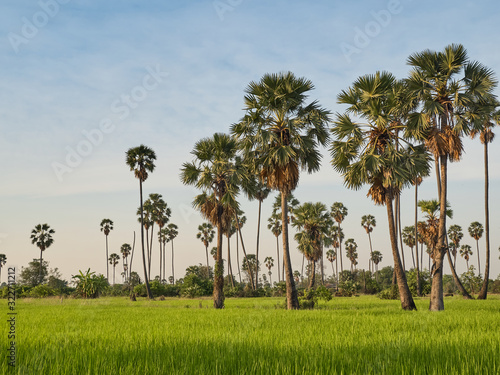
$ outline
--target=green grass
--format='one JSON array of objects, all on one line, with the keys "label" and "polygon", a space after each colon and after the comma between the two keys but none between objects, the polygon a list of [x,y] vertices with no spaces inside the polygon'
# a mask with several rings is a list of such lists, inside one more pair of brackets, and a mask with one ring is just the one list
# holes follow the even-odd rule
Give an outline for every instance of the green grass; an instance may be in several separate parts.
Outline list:
[{"label": "green grass", "polygon": [[[467,301],[456,297],[445,299],[445,311],[437,313],[428,312],[428,299],[417,299],[418,312],[401,312],[399,302],[362,296],[358,298],[335,298],[328,303],[320,302],[319,310],[289,311],[275,308],[284,301],[276,298],[244,299],[227,299],[224,311],[213,310],[211,300],[168,299],[164,301],[131,301],[119,297],[94,300],[50,299],[17,301],[17,363],[15,369],[9,369],[2,355],[2,373],[25,374],[280,374],[500,374],[500,298],[493,296],[486,301]],[[7,342],[7,327],[4,323],[4,342]]]}]

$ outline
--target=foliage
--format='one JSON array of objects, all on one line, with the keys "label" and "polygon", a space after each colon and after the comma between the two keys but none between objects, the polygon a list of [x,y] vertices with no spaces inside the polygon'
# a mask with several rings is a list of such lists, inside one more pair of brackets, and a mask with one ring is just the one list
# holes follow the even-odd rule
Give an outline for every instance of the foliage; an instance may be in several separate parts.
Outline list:
[{"label": "foliage", "polygon": [[208,296],[212,295],[213,289],[213,281],[208,279],[205,277],[201,277],[195,273],[189,273],[184,277],[183,282],[180,289],[180,294],[184,297],[189,297],[191,298],[203,296]]},{"label": "foliage", "polygon": [[468,271],[462,274],[461,278],[463,285],[468,292],[472,294],[479,291],[481,287],[482,283],[482,279],[480,275],[476,275],[475,272],[475,267],[471,265],[468,270]]},{"label": "foliage", "polygon": [[50,287],[46,284],[40,284],[30,289],[29,293],[27,295],[28,297],[39,298],[40,298],[57,295],[57,291]]},{"label": "foliage", "polygon": [[391,287],[385,289],[378,294],[378,297],[381,299],[397,300],[400,299],[398,286],[394,284],[395,285],[391,285]]},{"label": "foliage", "polygon": [[85,274],[80,270],[78,275],[74,275],[71,277],[75,280],[76,286],[76,294],[81,296],[84,298],[98,298],[102,292],[108,288],[109,284],[106,278],[102,275],[96,275],[95,272],[91,272],[89,267]]},{"label": "foliage", "polygon": [[33,259],[33,261],[29,262],[28,267],[22,267],[19,276],[19,284],[33,287],[41,283],[45,283],[47,281],[48,271],[48,262],[42,260],[42,277],[41,281],[39,276],[40,272],[40,263],[39,259]]},{"label": "foliage", "polygon": [[[429,294],[431,290],[431,283],[430,274],[428,270],[419,270],[420,282],[421,292],[423,296]],[[417,274],[416,269],[412,269],[407,272],[407,279],[409,288],[413,296],[417,296]]]}]

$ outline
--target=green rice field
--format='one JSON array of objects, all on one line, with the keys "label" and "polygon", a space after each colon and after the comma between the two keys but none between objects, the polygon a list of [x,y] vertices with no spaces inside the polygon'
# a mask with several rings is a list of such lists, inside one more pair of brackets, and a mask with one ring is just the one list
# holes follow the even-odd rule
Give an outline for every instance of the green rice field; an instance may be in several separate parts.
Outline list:
[{"label": "green rice field", "polygon": [[[445,298],[445,312],[428,312],[428,299],[416,299],[418,312],[401,311],[399,301],[389,301],[367,296],[348,298],[335,298],[328,302],[320,302],[317,310],[285,311],[282,307],[284,298],[227,299],[225,310],[214,310],[210,299],[167,299],[163,301],[139,300],[135,302],[119,297],[90,300],[66,299],[25,299],[16,301],[16,367],[8,366],[6,356],[2,354],[2,374],[293,374],[500,374],[500,296],[491,296],[485,301],[469,301],[456,297]],[[8,343],[8,325],[4,323],[3,343]],[[5,317],[8,310],[5,302]]]}]

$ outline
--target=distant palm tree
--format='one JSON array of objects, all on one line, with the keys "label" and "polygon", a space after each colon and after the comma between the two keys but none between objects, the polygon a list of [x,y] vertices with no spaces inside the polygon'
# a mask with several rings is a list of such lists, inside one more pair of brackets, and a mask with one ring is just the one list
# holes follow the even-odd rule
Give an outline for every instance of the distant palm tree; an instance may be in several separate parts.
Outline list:
[{"label": "distant palm tree", "polygon": [[471,223],[468,229],[468,231],[471,237],[476,240],[476,248],[478,259],[478,269],[479,275],[481,272],[479,250],[478,240],[482,237],[484,230],[483,225],[476,221]]},{"label": "distant palm tree", "polygon": [[103,219],[100,224],[100,230],[104,233],[106,240],[106,277],[109,283],[109,277],[108,256],[108,236],[111,230],[113,230],[113,221],[109,219]]},{"label": "distant palm tree", "polygon": [[343,241],[344,237],[343,231],[340,227],[336,226],[332,223],[330,230],[331,230],[330,237],[332,241],[332,245],[335,249],[335,264],[336,262],[335,270],[337,285],[337,292],[338,290],[339,277],[338,266],[338,260],[337,251],[340,247],[340,243]]},{"label": "distant palm tree", "polygon": [[472,250],[470,245],[465,244],[461,246],[460,251],[460,255],[466,260],[467,264],[467,269],[469,269],[469,259],[473,254]]},{"label": "distant palm tree", "polygon": [[378,265],[382,260],[382,255],[380,251],[373,251],[372,256],[372,260],[375,265],[375,272],[376,280],[378,283]]},{"label": "distant palm tree", "polygon": [[0,254],[0,283],[1,281],[1,271],[4,265],[6,264],[7,258],[5,254]]},{"label": "distant palm tree", "polygon": [[454,258],[454,265],[456,264],[456,260],[457,250],[458,250],[460,246],[460,242],[463,238],[463,234],[461,226],[454,224],[456,225],[451,225],[448,229],[448,235],[451,241],[454,246],[452,248],[452,254]]},{"label": "distant palm tree", "polygon": [[[340,202],[336,202],[332,204],[331,211],[330,211],[332,216],[334,219],[338,224],[338,230],[340,233],[341,229],[341,224],[344,220],[348,213],[348,209]],[[342,251],[342,239],[344,238],[339,238],[338,241],[339,256],[341,269],[341,273],[343,272]]]},{"label": "distant palm tree", "polygon": [[36,245],[40,250],[40,260],[39,281],[40,285],[43,281],[42,274],[42,254],[44,250],[45,250],[53,244],[54,240],[51,236],[56,232],[47,224],[37,224],[31,233],[31,243]]},{"label": "distant palm tree", "polygon": [[[374,216],[372,215],[364,215],[361,220],[361,224],[362,226],[365,230],[368,235],[369,239],[370,251],[370,261],[371,259],[371,255],[373,251],[372,248],[371,233],[376,225],[376,220]],[[372,262],[369,262],[369,266],[370,264]],[[370,267],[369,270],[371,271]]]},{"label": "distant palm tree", "polygon": [[128,257],[130,254],[132,249],[130,245],[126,243],[121,246],[120,251],[122,255],[123,269],[124,267],[125,277],[125,281],[129,280],[128,279],[127,274],[128,276]]},{"label": "distant palm tree", "polygon": [[[259,201],[258,212],[257,232],[256,249],[256,258],[257,264],[259,261],[259,242],[260,232],[261,210],[261,206],[263,201],[267,198],[271,191],[271,190],[260,182],[258,182],[255,191],[250,196],[251,199],[255,199]],[[258,288],[258,269],[255,276],[255,287]]]},{"label": "distant palm tree", "polygon": [[412,255],[413,265],[415,268],[415,258],[413,255],[413,249],[416,245],[415,236],[414,237],[415,231],[414,226],[407,226],[403,228],[403,230],[402,235],[404,244],[410,247]]},{"label": "distant palm tree", "polygon": [[[198,226],[198,229],[197,238],[201,240],[201,241],[204,245],[206,250],[206,255],[207,273],[209,269],[208,247],[213,240],[215,235],[215,231],[213,226],[211,223],[205,222]],[[208,277],[208,272],[207,274],[207,279]]]},{"label": "distant palm tree", "polygon": [[350,238],[346,240],[345,245],[346,253],[346,257],[350,260],[351,264],[351,274],[353,271],[353,266],[358,263],[357,262],[358,255],[357,252],[357,245],[354,239]]},{"label": "distant palm tree", "polygon": [[142,183],[148,178],[148,174],[154,171],[155,166],[154,162],[156,159],[156,154],[152,149],[141,144],[139,147],[131,148],[126,152],[126,163],[134,173],[135,177],[139,180],[140,194],[141,225],[141,241],[143,260],[144,275],[147,293],[149,299],[154,299],[150,289],[149,282],[144,241],[144,217],[143,202]]},{"label": "distant palm tree", "polygon": [[333,263],[336,259],[336,254],[335,250],[331,249],[326,252],[326,256],[327,260],[331,263],[332,271],[333,274],[335,274],[335,269],[334,271]]},{"label": "distant palm tree", "polygon": [[298,293],[295,286],[289,248],[287,196],[297,187],[299,178],[299,168],[311,173],[319,170],[321,156],[317,146],[324,146],[328,140],[327,124],[330,120],[328,111],[320,107],[317,101],[306,104],[307,94],[315,87],[310,80],[296,77],[292,72],[273,74],[265,74],[259,82],[252,82],[247,86],[245,100],[246,114],[241,122],[232,126],[231,131],[237,137],[247,159],[251,159],[261,180],[267,187],[280,192],[282,209],[283,261],[285,267],[287,298],[287,309],[299,309]]},{"label": "distant palm tree", "polygon": [[272,214],[272,215],[268,220],[268,227],[276,238],[277,261],[278,277],[278,282],[282,281],[281,280],[280,275],[281,275],[281,271],[279,257],[279,236],[281,235],[282,231],[281,216],[276,214]]},{"label": "distant palm tree", "polygon": [[271,269],[274,265],[274,261],[273,258],[268,256],[268,257],[265,258],[264,262],[265,266],[268,268],[268,272],[270,281],[271,288],[272,286],[272,274]]},{"label": "distant palm tree", "polygon": [[115,270],[116,266],[119,262],[120,257],[118,254],[114,253],[112,253],[109,258],[108,260],[110,265],[114,266],[113,267],[113,285],[115,285]]},{"label": "distant palm tree", "polygon": [[[167,237],[169,242],[170,240],[171,244],[171,249],[172,257],[171,261],[172,265],[172,278],[173,276],[175,281],[174,268],[174,244],[173,240],[177,237],[178,233],[178,226],[173,223],[169,223],[167,227]],[[165,260],[165,255],[164,258]]]},{"label": "distant palm tree", "polygon": [[[235,227],[236,231],[236,243],[237,247],[236,249],[237,263],[239,280],[240,284],[242,282],[239,255],[239,246],[241,234],[241,230],[246,223],[247,219],[246,216],[244,216],[242,212],[237,214],[239,215],[234,219],[233,218],[232,222]],[[251,268],[248,272],[252,272]],[[253,278],[251,284],[252,286],[253,284]]]}]

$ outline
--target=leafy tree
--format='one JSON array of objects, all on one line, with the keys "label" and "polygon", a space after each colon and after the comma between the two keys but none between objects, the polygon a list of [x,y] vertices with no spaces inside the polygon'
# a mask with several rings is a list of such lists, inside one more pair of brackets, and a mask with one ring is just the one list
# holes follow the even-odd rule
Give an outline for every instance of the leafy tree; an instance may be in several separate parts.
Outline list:
[{"label": "leafy tree", "polygon": [[[19,276],[19,284],[34,287],[37,285],[42,284],[47,280],[48,274],[48,262],[43,260],[41,264],[39,259],[34,259],[30,262],[29,262],[27,267],[22,267]],[[41,270],[41,278],[40,275],[40,268]]]},{"label": "leafy tree", "polygon": [[332,249],[331,249],[326,252],[326,254],[327,260],[331,263],[332,271],[333,274],[335,274],[335,271],[333,267],[333,262],[336,261],[336,256],[337,258],[336,251]]},{"label": "leafy tree", "polygon": [[[337,222],[338,226],[338,232],[341,232],[341,224],[345,219],[345,218],[348,214],[348,209],[340,202],[334,202],[331,208],[331,214],[334,220]],[[338,243],[338,249],[341,268],[341,273],[343,272],[342,251],[342,244],[343,236],[341,236],[341,237],[337,239]]]},{"label": "leafy tree", "polygon": [[31,233],[31,243],[36,245],[40,249],[39,276],[39,283],[41,284],[43,283],[42,268],[43,263],[42,258],[42,254],[44,250],[45,250],[53,244],[54,240],[52,236],[55,232],[48,224],[37,224]]},{"label": "leafy tree", "polygon": [[469,269],[469,263],[468,263],[470,258],[473,254],[472,250],[470,245],[465,244],[461,246],[460,250],[460,254],[466,261],[467,265],[467,269]]},{"label": "leafy tree", "polygon": [[448,170],[448,161],[457,161],[461,158],[463,147],[461,136],[468,133],[472,125],[468,113],[492,102],[493,92],[497,84],[492,71],[476,61],[469,61],[466,49],[461,45],[453,44],[444,48],[442,52],[427,50],[409,55],[408,64],[413,67],[406,84],[413,99],[418,100],[420,110],[413,113],[407,125],[407,133],[417,139],[425,141],[426,148],[434,155],[440,207],[440,216],[438,230],[438,241],[431,254],[433,260],[432,285],[430,304],[430,311],[444,310],[443,286],[442,282],[444,257],[447,252],[446,239],[446,213]]},{"label": "leafy tree", "polygon": [[[208,247],[213,240],[215,235],[215,231],[212,224],[207,222],[205,222],[198,226],[198,229],[197,238],[201,240],[201,241],[204,245],[206,250],[206,269],[208,270],[209,268]],[[208,273],[206,276],[208,277]]]},{"label": "leafy tree", "polygon": [[112,253],[109,258],[108,260],[110,265],[114,266],[113,267],[113,285],[115,285],[115,270],[116,266],[119,262],[120,257],[118,254],[114,253]]},{"label": "leafy tree", "polygon": [[247,255],[243,260],[241,269],[247,276],[248,283],[251,284],[253,276],[257,271],[258,270],[260,270],[260,263],[257,262],[256,255],[254,254],[247,254]]},{"label": "leafy tree", "polygon": [[148,177],[148,173],[153,173],[155,166],[154,162],[156,159],[156,154],[152,149],[141,144],[139,147],[131,148],[126,152],[126,163],[134,173],[135,177],[139,180],[140,194],[140,209],[141,231],[141,243],[143,263],[144,275],[148,299],[154,299],[150,289],[149,282],[144,241],[144,216],[143,201],[142,184]]},{"label": "leafy tree", "polygon": [[456,225],[451,225],[448,229],[448,235],[453,245],[452,250],[452,254],[454,258],[454,266],[456,262],[457,249],[458,250],[460,246],[460,242],[463,238],[463,234],[461,226],[454,224]]},{"label": "leafy tree", "polygon": [[383,257],[380,251],[375,250],[375,251],[372,252],[372,255],[371,259],[375,266],[375,272],[376,280],[378,283],[377,275],[378,277],[378,264],[382,261]]},{"label": "leafy tree", "polygon": [[74,275],[71,277],[75,280],[76,286],[76,292],[84,298],[98,298],[103,291],[109,286],[107,279],[102,275],[96,275],[95,272],[91,272],[89,268],[84,274],[80,269],[78,275]]},{"label": "leafy tree", "polygon": [[272,287],[272,274],[271,269],[274,265],[274,260],[273,258],[268,256],[268,257],[265,258],[264,263],[267,268],[268,268],[268,272],[269,276],[270,284]]},{"label": "leafy tree", "polygon": [[354,272],[353,267],[353,266],[357,265],[357,260],[358,256],[357,251],[357,245],[354,239],[350,238],[346,240],[345,245],[346,253],[346,257],[350,260],[351,264],[351,273]]},{"label": "leafy tree", "polygon": [[114,229],[113,226],[113,221],[109,219],[102,219],[101,223],[100,224],[100,231],[104,233],[106,240],[106,277],[109,281],[109,273],[108,258],[109,260],[108,251],[108,236],[110,233],[110,231]]},{"label": "leafy tree", "polygon": [[480,275],[480,268],[481,270],[480,264],[479,247],[478,242],[481,237],[482,237],[484,230],[483,226],[480,222],[475,221],[470,224],[468,231],[471,237],[475,240],[476,240],[476,248],[478,259],[478,271]]},{"label": "leafy tree", "polygon": [[[374,216],[372,215],[363,215],[361,221],[361,225],[365,230],[369,238],[370,252],[370,261],[371,259],[371,255],[373,251],[372,247],[371,234],[371,233],[376,225],[376,220]],[[371,267],[370,270],[371,272]]]},{"label": "leafy tree", "polygon": [[287,196],[297,187],[300,168],[310,173],[319,170],[321,157],[318,146],[327,144],[328,136],[326,126],[329,121],[329,112],[319,106],[316,101],[306,104],[307,95],[314,87],[311,81],[297,77],[292,72],[273,74],[265,74],[259,82],[251,82],[246,89],[245,104],[246,114],[240,122],[232,126],[231,131],[238,138],[245,157],[251,160],[260,179],[269,189],[280,191],[281,200],[283,247],[283,258],[287,289],[287,309],[299,309],[298,296],[294,281],[289,249]]},{"label": "leafy tree", "polygon": [[120,250],[122,257],[123,266],[125,274],[125,281],[129,280],[128,279],[128,276],[127,278],[129,268],[128,265],[128,257],[130,254],[132,249],[130,245],[130,244],[125,243],[121,246]]}]

